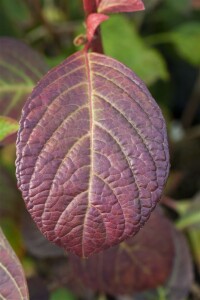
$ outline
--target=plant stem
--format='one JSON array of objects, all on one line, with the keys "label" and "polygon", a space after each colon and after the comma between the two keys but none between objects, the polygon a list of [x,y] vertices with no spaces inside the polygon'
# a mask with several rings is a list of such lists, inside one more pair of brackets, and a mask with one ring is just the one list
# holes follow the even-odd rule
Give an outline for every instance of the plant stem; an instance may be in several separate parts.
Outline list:
[{"label": "plant stem", "polygon": [[97,5],[95,0],[83,0],[84,11],[85,11],[86,16],[87,16],[92,13],[96,13],[97,11]]}]

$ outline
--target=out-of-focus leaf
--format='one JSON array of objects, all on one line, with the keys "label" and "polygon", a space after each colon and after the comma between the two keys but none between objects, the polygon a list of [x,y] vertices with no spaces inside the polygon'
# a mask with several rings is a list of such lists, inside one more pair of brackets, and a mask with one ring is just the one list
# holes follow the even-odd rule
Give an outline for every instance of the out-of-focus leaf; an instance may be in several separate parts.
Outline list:
[{"label": "out-of-focus leaf", "polygon": [[137,32],[133,24],[124,16],[120,15],[113,16],[102,25],[102,34],[104,45],[105,53],[119,60],[136,72],[136,74],[144,80],[146,84],[150,85],[154,83],[159,79],[166,80],[168,79],[168,73],[166,65],[164,60],[160,53],[156,50],[152,48],[147,47]]},{"label": "out-of-focus leaf", "polygon": [[2,229],[8,241],[12,248],[18,256],[18,257],[22,256],[22,255],[24,251],[22,244],[22,238],[20,230],[19,225],[18,223],[16,227],[16,222],[14,221],[10,218],[2,218],[4,219],[0,219],[0,226]]},{"label": "out-of-focus leaf", "polygon": [[8,170],[4,167],[0,165],[0,219],[3,219],[3,217],[13,217],[11,218],[17,217],[17,213],[19,212],[19,209],[21,198],[20,194],[17,188],[17,185],[15,181],[12,177]]},{"label": "out-of-focus leaf", "polygon": [[92,257],[86,260],[82,260],[74,256],[69,257],[75,272],[82,280],[86,285],[98,291],[105,292],[115,295],[118,294],[128,294],[134,292],[141,291],[156,287],[165,283],[168,279],[172,271],[174,256],[174,248],[172,230],[172,225],[164,216],[160,211],[155,211],[146,225],[136,236],[122,243],[121,244]]},{"label": "out-of-focus leaf", "polygon": [[168,145],[165,122],[159,108],[142,81],[129,69],[118,61],[101,54],[80,51],[71,56],[60,65],[50,71],[38,84],[29,98],[23,110],[20,129],[17,143],[17,158],[16,162],[18,182],[28,209],[41,231],[51,241],[80,256],[87,257],[124,240],[128,237],[135,235],[148,219],[153,209],[159,200],[168,175],[169,165]]},{"label": "out-of-focus leaf", "polygon": [[6,239],[1,229],[0,230],[0,298],[4,300],[27,300],[29,299],[27,287],[23,271],[19,261]]},{"label": "out-of-focus leaf", "polygon": [[173,235],[175,247],[175,257],[173,269],[172,273],[165,288],[166,290],[166,298],[170,300],[180,300],[185,299],[188,295],[192,285],[193,279],[193,272],[192,259],[187,243],[183,234],[175,230],[174,231]]},{"label": "out-of-focus leaf", "polygon": [[112,13],[127,12],[131,12],[143,10],[145,8],[142,0],[101,0],[98,7],[98,12],[101,13]]},{"label": "out-of-focus leaf", "polygon": [[22,107],[27,97],[30,93],[34,86],[47,70],[48,69],[42,58],[34,51],[29,47],[23,43],[17,40],[9,38],[0,38],[0,114],[2,115],[11,117],[18,120],[21,114]]},{"label": "out-of-focus leaf", "polygon": [[12,23],[19,26],[19,23],[27,21],[27,20],[30,16],[30,13],[27,7],[24,2],[25,1],[19,0],[14,0],[16,1],[10,0],[1,0],[1,5],[4,12],[9,18]]},{"label": "out-of-focus leaf", "polygon": [[16,133],[19,127],[19,125],[17,121],[11,118],[3,116],[0,116],[0,142],[2,142],[5,138],[10,136],[11,134]]},{"label": "out-of-focus leaf", "polygon": [[176,224],[177,228],[181,229],[190,228],[188,227],[195,228],[199,228],[200,230],[200,192],[194,199],[186,211],[185,211],[177,222]]},{"label": "out-of-focus leaf", "polygon": [[66,289],[62,288],[60,288],[51,293],[50,300],[75,300],[76,298],[71,292]]},{"label": "out-of-focus leaf", "polygon": [[136,294],[134,296],[124,297],[122,296],[117,298],[117,300],[181,300],[186,299],[190,291],[193,280],[193,271],[192,260],[187,243],[183,234],[179,232],[173,227],[172,230],[173,240],[175,248],[175,251],[173,263],[173,269],[171,273],[167,283],[155,289]]},{"label": "out-of-focus leaf", "polygon": [[22,231],[25,244],[29,253],[30,253],[36,257],[41,258],[49,258],[62,256],[66,256],[66,255],[63,249],[48,241],[44,236],[39,230],[28,213],[24,212],[23,216],[22,225]]},{"label": "out-of-focus leaf", "polygon": [[177,28],[171,35],[172,41],[174,44],[179,54],[191,64],[199,66],[200,64],[200,22],[191,22],[183,25]]},{"label": "out-of-focus leaf", "polygon": [[197,269],[198,269],[200,274],[200,213],[199,215],[200,207],[200,193],[198,193],[194,198],[187,210],[180,218],[178,222],[177,221],[177,226],[182,229],[186,229],[189,237],[191,247],[193,254],[194,259],[197,265]]}]

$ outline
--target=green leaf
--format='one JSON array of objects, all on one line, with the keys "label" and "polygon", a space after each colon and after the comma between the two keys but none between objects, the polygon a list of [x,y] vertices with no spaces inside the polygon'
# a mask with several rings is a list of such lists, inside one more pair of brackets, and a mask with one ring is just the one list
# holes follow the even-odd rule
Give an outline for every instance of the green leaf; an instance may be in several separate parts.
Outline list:
[{"label": "green leaf", "polygon": [[57,289],[56,291],[52,292],[51,297],[50,295],[50,300],[76,300],[76,297],[70,292],[66,289],[62,288]]},{"label": "green leaf", "polygon": [[173,32],[171,34],[171,38],[174,45],[179,54],[180,55],[191,64],[199,66],[200,64],[200,22],[191,22],[181,26]]},{"label": "green leaf", "polygon": [[15,23],[20,22],[20,23],[25,21],[30,17],[30,13],[27,7],[23,1],[19,0],[14,0],[16,1],[10,0],[1,0],[2,4],[2,7],[5,13],[9,18],[9,19]]},{"label": "green leaf", "polygon": [[200,193],[196,195],[192,201],[191,204],[185,212],[178,221],[177,220],[176,227],[179,229],[183,229],[187,228],[192,229],[198,229],[199,231],[200,225]]},{"label": "green leaf", "polygon": [[4,140],[7,137],[16,132],[17,132],[19,125],[17,121],[11,118],[3,116],[0,116],[0,142]]},{"label": "green leaf", "polygon": [[102,33],[105,51],[106,54],[111,56],[119,60],[128,66],[140,77],[144,80],[146,84],[150,85],[156,82],[158,79],[167,80],[169,76],[167,71],[166,64],[163,58],[159,52],[153,48],[148,47],[138,33],[135,27],[125,16],[121,15],[111,16],[108,21],[102,24]]},{"label": "green leaf", "polygon": [[184,216],[176,223],[176,227],[179,229],[184,229],[192,225],[200,223],[200,211],[197,211],[193,212]]}]

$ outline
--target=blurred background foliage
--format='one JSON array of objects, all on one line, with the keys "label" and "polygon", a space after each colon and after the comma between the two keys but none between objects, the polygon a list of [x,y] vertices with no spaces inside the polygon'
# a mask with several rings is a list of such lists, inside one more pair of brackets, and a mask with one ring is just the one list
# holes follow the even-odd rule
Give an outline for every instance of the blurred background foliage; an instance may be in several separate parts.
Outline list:
[{"label": "blurred background foliage", "polygon": [[[165,192],[166,197],[162,199],[166,213],[176,226],[185,234],[191,251],[194,268],[194,279],[187,299],[200,300],[200,166],[200,36],[200,0],[144,0],[146,7],[144,12],[131,13],[111,16],[109,20],[102,25],[102,30],[105,53],[119,60],[134,70],[137,75],[143,79],[160,106],[166,119],[169,135],[171,158],[171,172]],[[12,246],[22,262],[28,281],[32,300],[48,299],[53,300],[77,299],[75,295],[66,288],[67,284],[75,289],[69,274],[69,266],[63,262],[63,254],[61,250],[51,248],[41,236],[28,226],[27,219],[21,196],[17,190],[16,184],[14,163],[15,159],[15,144],[10,142],[1,144],[0,153],[0,225]],[[82,0],[0,0],[0,35],[19,39],[23,41],[41,54],[49,68],[53,67],[77,50],[73,43],[74,38],[81,33],[85,33],[83,18]],[[125,299],[183,300],[186,298],[167,298],[164,288],[159,287],[153,294],[149,293]],[[17,126],[15,119],[9,123],[9,118],[0,118],[0,140],[4,139],[8,131],[16,130]],[[94,294],[82,287],[82,299],[115,299],[103,294]]]}]

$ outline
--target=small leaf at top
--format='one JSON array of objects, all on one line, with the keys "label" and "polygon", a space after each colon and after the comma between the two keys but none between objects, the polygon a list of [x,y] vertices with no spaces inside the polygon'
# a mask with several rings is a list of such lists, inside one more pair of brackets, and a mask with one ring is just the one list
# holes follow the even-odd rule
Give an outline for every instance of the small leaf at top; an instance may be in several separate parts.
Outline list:
[{"label": "small leaf at top", "polygon": [[159,108],[142,81],[129,69],[114,59],[95,53],[85,53],[81,51],[71,56],[60,65],[49,72],[39,83],[33,91],[23,110],[17,144],[17,158],[16,162],[18,182],[28,209],[43,234],[51,241],[80,256],[86,257],[116,244],[137,233],[149,217],[160,197],[168,175],[169,163],[168,144],[164,119]]},{"label": "small leaf at top", "polygon": [[144,2],[143,4],[142,0],[101,0],[98,7],[98,12],[101,13],[110,13],[129,12],[133,12],[143,10],[145,9]]},{"label": "small leaf at top", "polygon": [[0,230],[0,299],[11,300],[27,300],[29,299],[27,287],[24,274],[22,268],[18,259],[6,239],[1,229]]},{"label": "small leaf at top", "polygon": [[1,142],[7,137],[16,132],[18,131],[19,125],[17,121],[11,118],[3,116],[0,116],[0,142]]}]

